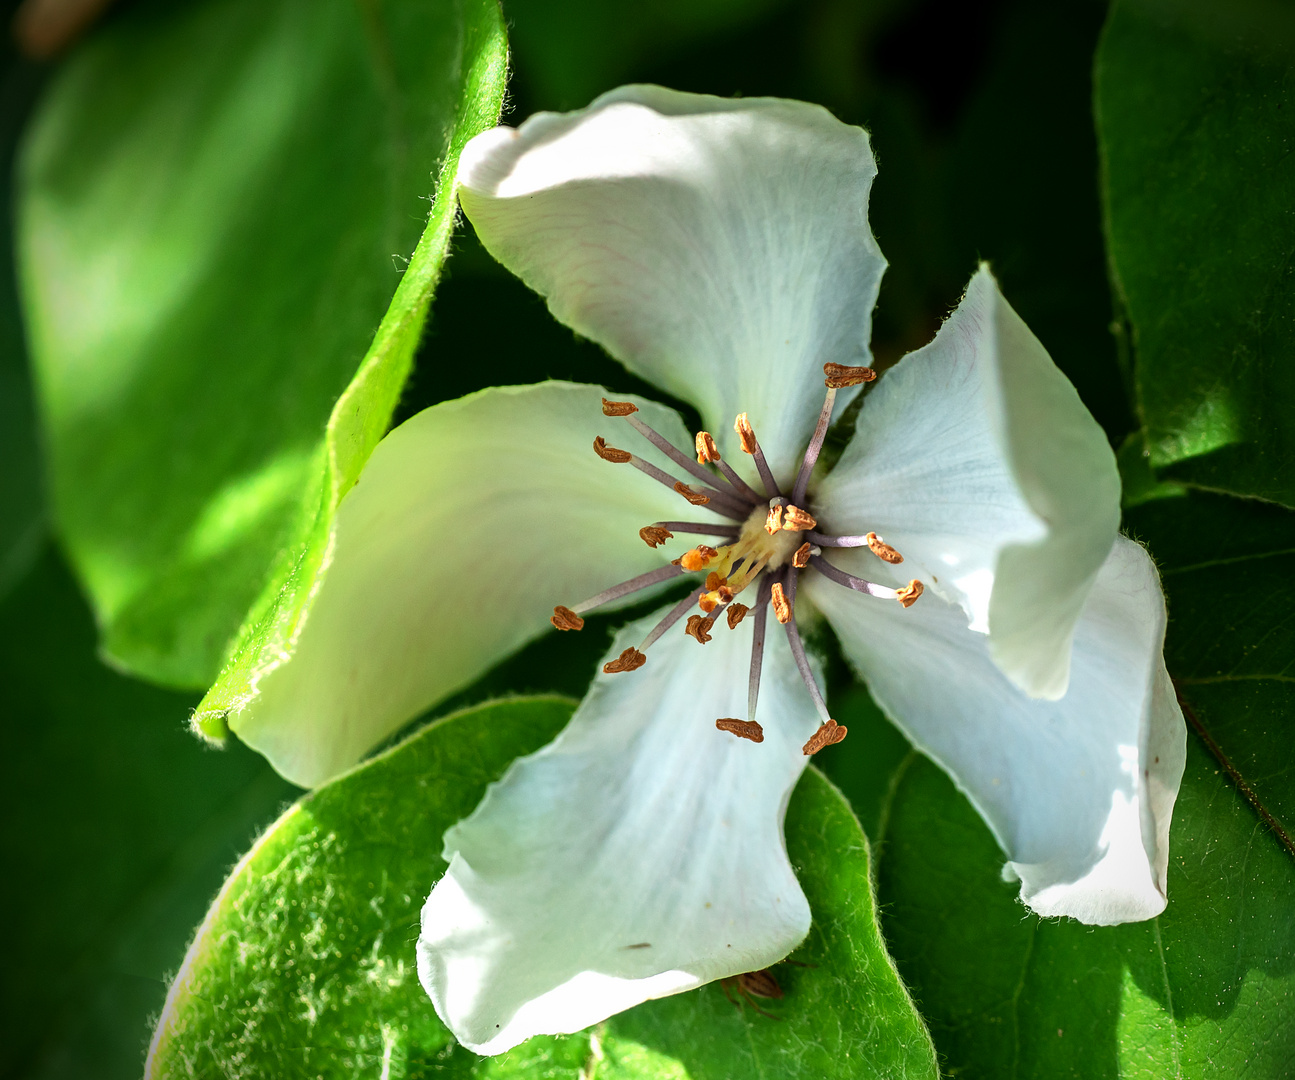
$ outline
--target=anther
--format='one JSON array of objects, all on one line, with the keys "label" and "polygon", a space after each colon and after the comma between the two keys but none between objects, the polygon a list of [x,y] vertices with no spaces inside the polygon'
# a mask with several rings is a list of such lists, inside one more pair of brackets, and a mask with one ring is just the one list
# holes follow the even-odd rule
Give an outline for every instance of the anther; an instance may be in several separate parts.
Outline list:
[{"label": "anther", "polygon": [[757,743],[763,742],[763,730],[761,725],[754,721],[744,721],[734,718],[721,718],[716,720],[716,729],[728,732],[738,737]]},{"label": "anther", "polygon": [[875,532],[868,532],[865,537],[867,545],[874,555],[889,563],[896,564],[903,562],[903,557],[896,549],[880,540]]},{"label": "anther", "polygon": [[923,594],[924,587],[921,581],[914,579],[910,581],[909,585],[896,591],[896,599],[900,602],[903,607],[908,608]]},{"label": "anther", "polygon": [[792,619],[792,608],[781,582],[772,584],[771,601],[776,617],[781,624],[786,624]]},{"label": "anther", "polygon": [[690,503],[694,505],[705,505],[710,502],[710,498],[704,494],[694,491],[687,485],[681,482],[676,482],[673,486],[675,491],[681,495]]},{"label": "anther", "polygon": [[577,613],[567,607],[558,605],[554,609],[554,613],[551,617],[550,621],[558,630],[567,631],[573,630],[578,631],[583,629],[584,621]]},{"label": "anther", "polygon": [[708,591],[714,591],[718,589],[727,582],[727,578],[715,571],[711,571],[707,576],[705,580],[705,586]]},{"label": "anther", "polygon": [[823,367],[825,377],[825,385],[831,389],[840,389],[857,385],[875,380],[877,376],[875,371],[869,367],[863,366],[849,366],[833,363],[826,363]]},{"label": "anther", "polygon": [[782,530],[797,532],[815,528],[817,521],[805,511],[793,505],[785,506],[782,526]]},{"label": "anther", "polygon": [[807,541],[800,546],[793,555],[792,562],[793,566],[798,569],[802,569],[807,566],[812,552],[812,545]]},{"label": "anther", "polygon": [[769,509],[765,526],[765,531],[770,535],[776,534],[783,526],[782,520],[784,509],[783,505],[779,503],[774,503]]},{"label": "anther", "polygon": [[734,426],[734,431],[739,436],[742,451],[750,455],[754,454],[758,446],[753,428],[746,413],[742,413],[737,416]]},{"label": "anther", "polygon": [[701,545],[686,552],[680,557],[679,564],[684,570],[692,572],[704,569],[707,564],[719,554],[715,548],[704,545]]},{"label": "anther", "polygon": [[655,548],[672,538],[674,534],[664,527],[652,526],[646,526],[639,530],[640,537],[650,548]]},{"label": "anther", "polygon": [[805,756],[810,756],[814,754],[828,746],[839,743],[845,739],[848,729],[840,725],[832,718],[823,723],[804,745],[802,749]]},{"label": "anther", "polygon": [[713,626],[713,619],[700,615],[694,614],[688,618],[685,629],[685,633],[693,637],[699,644],[705,644],[711,640],[710,630]]},{"label": "anther", "polygon": [[621,417],[630,415],[639,411],[637,406],[627,401],[612,401],[604,397],[602,401],[602,411],[605,416],[614,417]]},{"label": "anther", "polygon": [[695,436],[695,446],[698,464],[716,463],[722,460],[714,439],[708,432],[702,431]]},{"label": "anther", "polygon": [[729,608],[727,612],[727,620],[730,630],[734,630],[747,614],[750,609],[746,606],[739,603],[733,603]]},{"label": "anther", "polygon": [[614,463],[629,463],[634,455],[626,451],[607,446],[603,437],[599,436],[595,438],[593,445],[595,452],[604,460]]},{"label": "anther", "polygon": [[645,654],[632,647],[625,649],[617,659],[606,663],[603,667],[603,673],[610,674],[637,670],[647,662]]}]

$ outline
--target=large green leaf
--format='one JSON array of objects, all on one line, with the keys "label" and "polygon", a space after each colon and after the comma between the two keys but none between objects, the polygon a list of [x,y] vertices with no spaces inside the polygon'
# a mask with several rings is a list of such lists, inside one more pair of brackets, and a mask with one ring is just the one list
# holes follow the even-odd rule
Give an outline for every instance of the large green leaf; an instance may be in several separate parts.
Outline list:
[{"label": "large green leaf", "polygon": [[1295,505],[1295,368],[1288,360],[1295,347],[1295,155],[1295,86],[1289,75],[1295,56],[1295,10],[1277,0],[1222,4],[1201,0],[1119,0],[1114,4],[1096,59],[1096,111],[1103,155],[1109,260],[1134,347],[1137,394],[1152,465],[1169,478]]},{"label": "large green leaf", "polygon": [[9,928],[0,975],[0,1075],[35,1080],[135,1080],[140,1073],[150,1025],[165,998],[165,974],[178,966],[193,928],[238,853],[295,791],[253,753],[238,747],[215,754],[184,730],[194,698],[145,686],[108,670],[97,660],[94,621],[62,561],[48,551],[0,606],[0,719],[5,749],[0,755],[0,849],[5,887],[0,888],[0,921]]},{"label": "large green leaf", "polygon": [[436,1017],[415,975],[414,946],[422,901],[445,866],[439,855],[443,830],[469,812],[517,753],[537,749],[561,729],[574,707],[566,698],[528,698],[488,704],[433,724],[400,745],[313,793],[291,809],[239,864],[205,919],[170,995],[155,1041],[147,1075],[158,1078],[234,1075],[266,1078],[430,1075],[636,1078],[760,1075],[775,1077],[935,1076],[932,1048],[880,942],[872,900],[866,840],[843,798],[813,770],[796,790],[788,816],[787,843],[815,913],[814,930],[797,958],[816,966],[778,968],[786,998],[772,1006],[782,1019],[771,1020],[729,1004],[718,986],[641,1007],[589,1035],[534,1039],[498,1059],[480,1059],[457,1046]]},{"label": "large green leaf", "polygon": [[236,701],[262,663],[290,639],[324,558],[334,509],[387,427],[412,359],[454,222],[454,170],[463,142],[498,117],[506,62],[502,24],[494,0],[204,0],[183,5],[145,0],[110,20],[61,70],[35,119],[21,167],[20,250],[28,325],[50,451],[55,515],[65,543],[93,599],[108,654],[120,665],[161,682],[199,686],[211,683],[237,634],[237,660],[222,684],[217,707]]}]

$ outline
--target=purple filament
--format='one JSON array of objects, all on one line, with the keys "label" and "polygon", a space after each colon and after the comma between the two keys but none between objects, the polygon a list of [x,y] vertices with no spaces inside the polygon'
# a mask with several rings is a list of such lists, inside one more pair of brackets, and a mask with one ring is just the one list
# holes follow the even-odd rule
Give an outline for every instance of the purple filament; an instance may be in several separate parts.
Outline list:
[{"label": "purple filament", "polygon": [[824,557],[811,555],[809,565],[833,582],[856,591],[885,599],[895,599],[896,590],[849,574],[832,565]]},{"label": "purple filament", "polygon": [[800,506],[805,495],[808,482],[813,468],[821,452],[830,422],[837,390],[829,387],[826,394],[824,403],[812,438],[808,446],[794,485],[791,500],[794,505]]},{"label": "purple filament", "polygon": [[792,612],[791,618],[783,626],[799,672],[822,719],[826,721],[831,719],[825,703],[813,676],[798,629],[795,617],[795,596],[798,573],[793,568],[786,573],[784,589]]},{"label": "purple filament", "polygon": [[592,610],[607,603],[669,579],[679,576],[684,573],[681,567],[672,564],[637,576],[603,591],[570,608],[577,614]]}]

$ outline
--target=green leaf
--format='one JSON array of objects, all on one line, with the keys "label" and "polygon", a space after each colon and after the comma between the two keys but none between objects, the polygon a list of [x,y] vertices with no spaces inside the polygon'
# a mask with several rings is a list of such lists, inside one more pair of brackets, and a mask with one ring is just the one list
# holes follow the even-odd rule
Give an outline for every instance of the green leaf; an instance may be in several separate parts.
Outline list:
[{"label": "green leaf", "polygon": [[1096,60],[1096,111],[1104,164],[1104,193],[1112,280],[1129,325],[1136,358],[1136,388],[1151,464],[1164,477],[1295,505],[1295,369],[1288,361],[1295,344],[1295,155],[1295,86],[1288,75],[1295,57],[1295,11],[1273,0],[1221,5],[1199,0],[1121,0],[1113,5]]},{"label": "green leaf", "polygon": [[265,659],[291,638],[325,555],[334,509],[391,421],[444,259],[454,215],[453,177],[461,145],[499,115],[506,61],[502,24],[494,1],[205,0],[183,5],[147,0],[121,11],[60,70],[35,120],[21,165],[19,247],[27,317],[50,453],[55,515],[68,551],[90,592],[109,656],[125,668],[174,685],[208,685],[232,650],[238,653],[215,698],[216,712],[238,699]]},{"label": "green leaf", "polygon": [[134,1080],[139,1076],[150,1024],[165,999],[167,973],[178,966],[191,932],[237,855],[295,791],[257,756],[239,746],[218,754],[194,740],[183,726],[194,698],[149,687],[110,671],[96,659],[94,621],[62,561],[48,550],[0,606],[0,714],[6,748],[0,756],[0,849],[5,887],[0,889],[0,919],[11,931],[0,970],[0,1076],[42,1080],[92,1076],[98,1080]]},{"label": "green leaf", "polygon": [[480,1059],[458,1046],[439,1022],[416,977],[414,951],[420,907],[445,865],[439,855],[443,831],[470,811],[515,755],[537,749],[562,729],[574,706],[564,698],[529,698],[487,704],[433,724],[395,748],[319,789],[292,808],[239,864],[208,914],[172,990],[157,1033],[148,1076],[340,1077],[363,1074],[488,1076],[717,1077],[746,1074],[757,1060],[764,1076],[859,1076],[861,1070],[896,1076],[935,1076],[931,1046],[880,942],[871,895],[866,841],[844,799],[812,770],[795,792],[788,817],[787,844],[815,913],[814,930],[798,957],[816,967],[778,967],[786,998],[772,1006],[782,1018],[772,1021],[729,1003],[718,986],[644,1006],[591,1033],[565,1038],[537,1038],[496,1059]]}]

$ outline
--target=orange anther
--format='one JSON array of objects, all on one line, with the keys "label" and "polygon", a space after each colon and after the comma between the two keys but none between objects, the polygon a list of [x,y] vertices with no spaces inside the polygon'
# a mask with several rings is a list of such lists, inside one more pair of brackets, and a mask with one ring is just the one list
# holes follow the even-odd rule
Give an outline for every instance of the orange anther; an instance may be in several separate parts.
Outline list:
[{"label": "orange anther", "polygon": [[674,483],[674,490],[681,495],[690,503],[694,505],[704,505],[708,504],[710,500],[709,496],[693,490],[687,485],[681,482]]},{"label": "orange anther", "polygon": [[549,621],[559,630],[568,631],[572,630],[579,631],[584,627],[584,620],[570,608],[558,605],[554,609],[554,613]]},{"label": "orange anther", "polygon": [[716,720],[716,728],[730,733],[741,738],[757,743],[763,742],[763,731],[761,725],[754,721],[744,721],[734,718],[721,718]]},{"label": "orange anther", "polygon": [[595,438],[593,445],[594,450],[602,459],[614,463],[629,463],[633,457],[629,452],[607,446],[603,437],[599,436]]},{"label": "orange anther", "polygon": [[771,599],[775,614],[780,623],[786,624],[792,619],[792,607],[786,596],[783,586],[781,582],[772,584]]},{"label": "orange anther", "polygon": [[808,564],[811,553],[811,543],[805,542],[795,552],[792,559],[793,566],[798,569],[802,569]]},{"label": "orange anther", "polygon": [[734,430],[739,436],[742,451],[748,454],[754,454],[758,446],[752,426],[749,421],[747,413],[742,413],[735,419]]},{"label": "orange anther", "polygon": [[710,561],[718,555],[717,549],[705,545],[701,545],[684,553],[679,562],[683,569],[690,572],[695,572],[704,569]]},{"label": "orange anther", "polygon": [[698,463],[704,464],[721,461],[721,457],[714,439],[708,432],[702,431],[695,436],[695,446]]},{"label": "orange anther", "polygon": [[716,571],[712,571],[707,576],[705,580],[705,586],[707,590],[714,591],[720,588],[720,586],[726,584],[727,579]]},{"label": "orange anther", "polygon": [[880,540],[875,532],[868,532],[865,537],[867,545],[872,552],[878,557],[889,563],[896,564],[903,562],[903,557],[896,549]]},{"label": "orange anther", "polygon": [[765,526],[765,530],[769,535],[773,535],[779,531],[782,527],[783,504],[772,504],[769,509]]},{"label": "orange anther", "polygon": [[620,656],[615,660],[607,662],[603,667],[604,673],[611,674],[636,670],[646,663],[646,655],[633,647],[625,649]]},{"label": "orange anther", "polygon": [[916,579],[910,581],[909,585],[896,591],[896,599],[900,602],[903,607],[908,608],[921,596],[924,590],[923,583]]},{"label": "orange anther", "polygon": [[631,402],[625,401],[612,401],[604,397],[602,400],[602,406],[603,414],[607,416],[617,417],[626,416],[638,412],[638,407]]},{"label": "orange anther", "polygon": [[656,548],[675,535],[667,529],[657,526],[646,526],[639,530],[640,537],[650,548]]},{"label": "orange anther", "polygon": [[839,743],[846,737],[848,729],[840,725],[832,718],[823,723],[804,745],[802,749],[805,756],[813,755],[825,747]]},{"label": "orange anther", "polygon": [[862,383],[873,381],[877,376],[875,371],[869,367],[863,366],[849,366],[833,363],[826,363],[823,367],[825,377],[825,384],[828,388],[837,389],[858,385]]},{"label": "orange anther", "polygon": [[748,607],[739,603],[734,603],[729,608],[727,612],[727,621],[730,629],[735,629],[749,611]]},{"label": "orange anther", "polygon": [[713,620],[705,616],[693,614],[689,617],[685,629],[685,633],[692,637],[701,644],[705,644],[711,640],[710,630],[713,626]]},{"label": "orange anther", "polygon": [[797,532],[815,528],[817,524],[816,519],[805,511],[789,504],[784,510],[784,516],[782,526],[782,530]]}]

